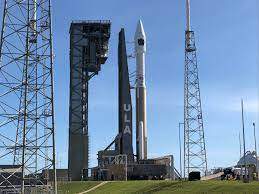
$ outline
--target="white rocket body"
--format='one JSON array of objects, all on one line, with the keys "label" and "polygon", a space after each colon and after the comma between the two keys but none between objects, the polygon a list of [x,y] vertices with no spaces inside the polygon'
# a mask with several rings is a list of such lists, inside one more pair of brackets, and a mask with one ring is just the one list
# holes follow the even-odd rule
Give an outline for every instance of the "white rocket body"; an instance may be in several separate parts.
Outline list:
[{"label": "white rocket body", "polygon": [[147,135],[146,114],[146,94],[145,73],[145,64],[146,42],[146,36],[144,30],[143,25],[141,21],[139,21],[137,27],[135,35],[135,43],[136,65],[136,129],[136,141],[137,159],[139,160],[143,159],[147,159]]}]

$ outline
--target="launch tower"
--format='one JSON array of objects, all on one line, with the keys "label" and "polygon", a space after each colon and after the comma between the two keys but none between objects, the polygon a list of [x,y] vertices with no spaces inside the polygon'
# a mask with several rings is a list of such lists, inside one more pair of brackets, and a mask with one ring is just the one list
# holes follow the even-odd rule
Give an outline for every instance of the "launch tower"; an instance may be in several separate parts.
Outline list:
[{"label": "launch tower", "polygon": [[89,150],[88,121],[88,83],[91,78],[98,74],[101,69],[101,64],[104,64],[107,59],[108,47],[108,43],[110,36],[110,30],[111,22],[106,20],[104,21],[76,21],[71,24],[70,31],[70,95],[69,118],[69,147],[68,164],[69,178],[73,181],[85,180],[88,178]]},{"label": "launch tower", "polygon": [[185,62],[184,85],[184,176],[188,176],[190,172],[197,171],[201,172],[204,175],[207,171],[207,163],[204,132],[202,110],[201,105],[201,101],[199,81],[197,60],[196,53],[196,49],[194,33],[190,28],[190,0],[186,0],[187,28],[185,32]]}]

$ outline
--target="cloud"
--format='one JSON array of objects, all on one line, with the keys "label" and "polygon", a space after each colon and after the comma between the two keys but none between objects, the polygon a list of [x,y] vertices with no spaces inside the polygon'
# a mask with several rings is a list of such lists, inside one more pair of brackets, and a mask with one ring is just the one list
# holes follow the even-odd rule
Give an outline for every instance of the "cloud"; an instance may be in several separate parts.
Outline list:
[{"label": "cloud", "polygon": [[252,113],[257,113],[259,110],[259,99],[256,92],[257,90],[256,88],[242,89],[235,91],[224,89],[218,90],[214,88],[213,90],[211,89],[206,89],[205,92],[206,96],[204,96],[203,101],[202,100],[205,109],[216,112],[220,111],[229,112],[240,112],[241,110],[241,98],[243,98],[244,104],[244,108],[245,112]]},{"label": "cloud", "polygon": [[[244,111],[247,112],[253,113],[257,113],[259,109],[258,106],[259,105],[258,100],[252,99],[250,100],[244,101]],[[237,103],[233,104],[232,110],[235,111],[240,111],[241,109],[241,105],[240,103],[242,102]]]},{"label": "cloud", "polygon": [[[221,102],[223,103],[219,103],[223,106],[218,106],[218,110],[219,109],[223,111],[236,112],[240,112],[241,110],[241,99],[236,97],[234,97],[230,99],[231,100],[225,99]],[[248,100],[244,100],[244,111],[250,113],[257,113],[258,111],[258,100],[254,99],[250,99]]]},{"label": "cloud", "polygon": [[[203,88],[201,92],[202,108],[214,112],[237,112],[241,111],[241,98],[244,97],[244,107],[245,111],[251,113],[255,113],[259,112],[259,98],[256,93],[257,89],[255,88],[251,88],[241,89],[237,91],[232,91],[227,88],[223,88],[219,89],[209,87],[211,88]],[[172,109],[179,108],[183,108],[183,94],[176,92],[175,93],[167,88],[163,87],[157,88],[152,88],[149,92],[148,100],[148,104],[158,107],[163,108],[168,108]],[[180,91],[177,87],[175,90]]]}]

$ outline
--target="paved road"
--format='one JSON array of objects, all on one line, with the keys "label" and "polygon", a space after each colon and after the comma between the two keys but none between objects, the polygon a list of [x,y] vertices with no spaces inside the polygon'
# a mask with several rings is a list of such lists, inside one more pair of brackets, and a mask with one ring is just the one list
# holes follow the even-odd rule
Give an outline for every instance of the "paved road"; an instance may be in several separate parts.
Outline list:
[{"label": "paved road", "polygon": [[101,183],[86,191],[78,193],[79,194],[83,194],[88,193],[106,184],[107,183],[109,182],[107,181],[103,181],[105,182],[101,182]]},{"label": "paved road", "polygon": [[224,174],[224,172],[219,172],[219,173],[207,176],[201,178],[201,180],[209,180],[216,179],[220,177],[222,177],[220,176]]}]

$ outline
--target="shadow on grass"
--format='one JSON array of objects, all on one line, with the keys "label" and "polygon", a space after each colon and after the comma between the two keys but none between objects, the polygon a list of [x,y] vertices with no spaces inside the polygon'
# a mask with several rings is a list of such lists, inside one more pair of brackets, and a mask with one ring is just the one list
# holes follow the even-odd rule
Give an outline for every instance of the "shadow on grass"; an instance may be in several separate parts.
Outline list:
[{"label": "shadow on grass", "polygon": [[166,182],[160,182],[160,183],[149,186],[142,188],[134,193],[141,193],[145,194],[146,193],[150,194],[151,193],[155,193],[163,190],[167,190],[170,189],[170,191],[175,191],[179,189],[183,188],[183,186],[184,182],[170,182],[164,181]]}]

